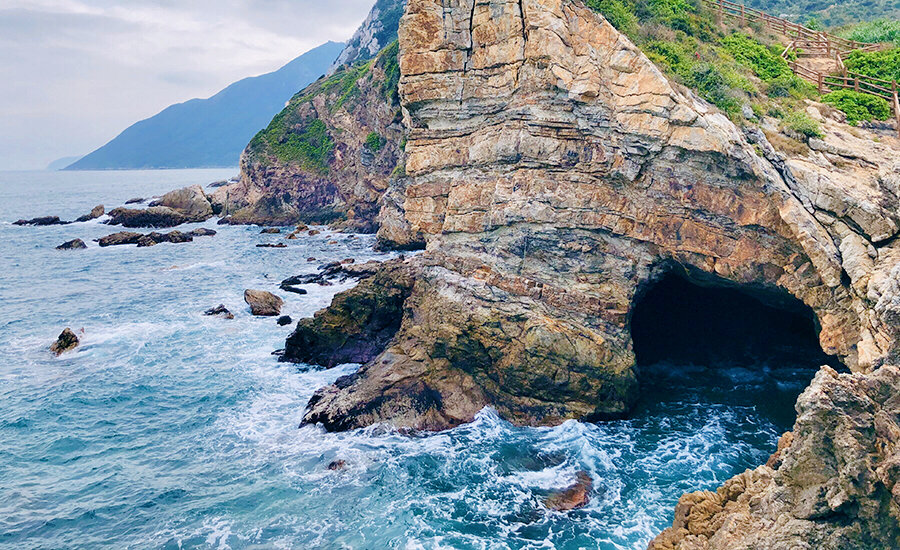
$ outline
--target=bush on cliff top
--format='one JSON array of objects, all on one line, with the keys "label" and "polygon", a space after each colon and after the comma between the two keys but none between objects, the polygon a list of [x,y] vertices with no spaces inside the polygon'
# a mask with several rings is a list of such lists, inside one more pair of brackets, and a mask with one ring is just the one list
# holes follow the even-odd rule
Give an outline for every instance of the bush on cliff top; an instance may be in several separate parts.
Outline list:
[{"label": "bush on cliff top", "polygon": [[845,63],[849,71],[880,79],[887,81],[900,81],[900,47],[882,51],[870,52],[854,51],[848,57]]},{"label": "bush on cliff top", "polygon": [[823,102],[830,104],[846,114],[848,123],[855,125],[862,121],[887,120],[891,115],[891,110],[887,101],[879,97],[844,89],[829,93],[823,97]]}]

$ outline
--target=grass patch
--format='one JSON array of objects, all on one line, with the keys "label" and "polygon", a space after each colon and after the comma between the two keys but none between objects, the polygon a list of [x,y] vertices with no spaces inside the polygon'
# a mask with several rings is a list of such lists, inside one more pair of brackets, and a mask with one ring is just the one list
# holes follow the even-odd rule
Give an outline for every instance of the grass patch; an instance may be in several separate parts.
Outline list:
[{"label": "grass patch", "polygon": [[824,137],[819,123],[804,112],[800,111],[794,111],[789,114],[783,119],[782,123],[785,129],[808,138],[820,138]]}]

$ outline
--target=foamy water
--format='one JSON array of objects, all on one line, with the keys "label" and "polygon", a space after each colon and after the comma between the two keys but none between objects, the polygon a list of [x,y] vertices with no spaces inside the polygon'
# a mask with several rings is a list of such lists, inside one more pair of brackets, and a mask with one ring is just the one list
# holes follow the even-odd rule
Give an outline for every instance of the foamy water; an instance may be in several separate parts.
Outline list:
[{"label": "foamy water", "polygon": [[[90,240],[118,230],[96,222],[45,228],[11,226],[14,219],[50,214],[72,219],[101,202],[112,208],[132,197],[158,194],[191,183],[205,184],[234,174],[229,171],[169,171],[165,172],[0,174],[0,459],[0,546],[12,548],[482,548],[639,549],[670,522],[676,500],[685,491],[714,488],[730,476],[766,461],[785,425],[783,414],[763,405],[779,392],[789,402],[812,376],[805,370],[752,368],[710,370],[664,365],[648,371],[644,402],[632,420],[595,424],[570,421],[554,428],[516,428],[485,409],[474,423],[443,433],[409,438],[378,426],[337,435],[298,425],[307,400],[316,389],[355,369],[352,364],[321,372],[278,363],[270,352],[283,346],[290,329],[250,315],[241,297],[245,287],[277,291],[277,282],[290,275],[313,272],[320,263],[351,257],[361,260],[388,257],[371,251],[372,237],[324,234],[289,242],[278,235],[259,235],[259,228],[214,226],[219,235],[184,244],[100,249]],[[549,491],[570,485],[580,469],[593,476],[595,492],[588,508],[568,513],[549,512],[541,503]],[[349,284],[310,288],[307,296],[284,293],[286,314],[298,318],[311,315]],[[86,331],[81,348],[55,359],[46,349],[65,326]],[[238,316],[232,321],[202,316],[202,311],[223,302]],[[55,251],[54,246],[78,236],[90,244],[86,251]],[[256,249],[260,242],[287,242],[289,249]],[[332,460],[345,460],[346,469],[335,472],[326,469]]]}]

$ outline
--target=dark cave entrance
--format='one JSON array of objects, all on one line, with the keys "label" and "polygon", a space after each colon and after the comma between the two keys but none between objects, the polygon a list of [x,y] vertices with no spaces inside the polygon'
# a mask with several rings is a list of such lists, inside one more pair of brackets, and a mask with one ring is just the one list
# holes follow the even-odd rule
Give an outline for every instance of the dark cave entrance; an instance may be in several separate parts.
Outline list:
[{"label": "dark cave entrance", "polygon": [[779,291],[739,288],[724,281],[704,275],[690,278],[684,270],[676,269],[668,272],[638,295],[631,319],[631,328],[641,393],[636,412],[658,406],[660,402],[689,399],[689,393],[699,403],[743,404],[755,407],[781,428],[789,429],[795,418],[794,403],[820,366],[826,364],[843,369],[837,359],[823,353],[818,340],[819,330],[814,312],[794,297]]}]

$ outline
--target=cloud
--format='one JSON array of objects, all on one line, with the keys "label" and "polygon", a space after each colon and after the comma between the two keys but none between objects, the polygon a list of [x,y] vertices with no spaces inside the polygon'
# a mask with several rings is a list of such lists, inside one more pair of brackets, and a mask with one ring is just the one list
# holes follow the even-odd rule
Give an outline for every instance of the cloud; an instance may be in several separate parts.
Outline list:
[{"label": "cloud", "polygon": [[132,123],[152,115],[171,104],[197,97],[208,97],[235,80],[275,70],[303,52],[329,40],[347,40],[371,8],[375,0],[129,0],[4,0],[0,6],[0,91],[0,169],[38,168],[59,157],[86,153],[106,142]]}]

